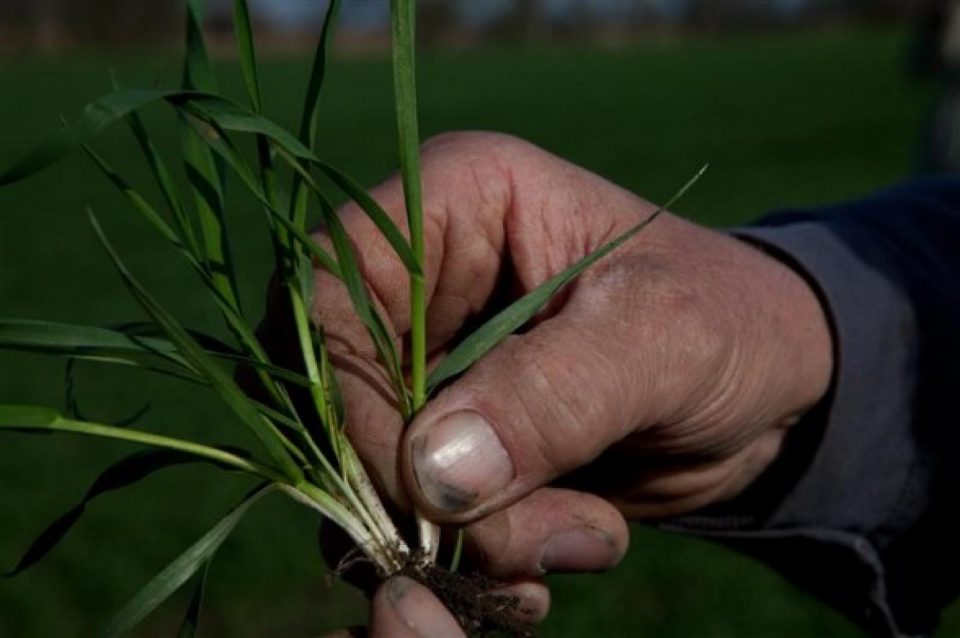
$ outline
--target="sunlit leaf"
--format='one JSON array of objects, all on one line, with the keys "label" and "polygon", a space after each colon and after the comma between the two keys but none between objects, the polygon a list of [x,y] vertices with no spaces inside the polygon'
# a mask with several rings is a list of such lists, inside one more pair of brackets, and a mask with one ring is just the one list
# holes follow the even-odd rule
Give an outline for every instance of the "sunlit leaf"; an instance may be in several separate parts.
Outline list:
[{"label": "sunlit leaf", "polygon": [[510,305],[461,342],[430,374],[427,383],[428,392],[434,391],[440,384],[468,368],[539,313],[556,294],[590,267],[639,233],[655,220],[663,211],[669,208],[691,188],[707,170],[705,166],[675,194],[664,206],[624,233],[577,262]]}]

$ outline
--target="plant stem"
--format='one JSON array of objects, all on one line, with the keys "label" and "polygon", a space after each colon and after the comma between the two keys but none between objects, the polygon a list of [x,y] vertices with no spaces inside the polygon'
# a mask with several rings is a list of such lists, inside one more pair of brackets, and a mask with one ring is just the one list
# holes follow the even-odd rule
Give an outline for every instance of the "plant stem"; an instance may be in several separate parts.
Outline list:
[{"label": "plant stem", "polygon": [[[50,411],[48,417],[41,423],[33,423],[22,417],[16,418],[0,414],[0,429],[8,429],[20,428],[30,430],[46,430],[122,441],[152,447],[180,451],[199,457],[206,458],[226,466],[279,483],[288,481],[278,470],[220,449],[188,441],[141,431],[64,418]],[[7,407],[7,413],[15,414],[15,408]]]},{"label": "plant stem", "polygon": [[[395,92],[401,173],[403,180],[411,247],[421,272],[410,272],[410,327],[413,417],[426,403],[426,305],[424,220],[419,149],[420,141],[418,120],[415,51],[416,0],[391,0],[394,88]],[[421,549],[428,560],[434,561],[438,550],[439,528],[417,513]]]}]

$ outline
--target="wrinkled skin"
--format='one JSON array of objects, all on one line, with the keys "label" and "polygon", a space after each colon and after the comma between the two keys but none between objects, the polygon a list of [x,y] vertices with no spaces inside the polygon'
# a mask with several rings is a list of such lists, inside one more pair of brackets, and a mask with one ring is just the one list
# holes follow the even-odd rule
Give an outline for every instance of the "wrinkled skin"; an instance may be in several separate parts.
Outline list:
[{"label": "wrinkled skin", "polygon": [[[546,572],[598,571],[612,567],[624,556],[628,542],[627,520],[670,517],[733,498],[751,484],[777,456],[788,429],[826,393],[832,373],[832,346],[827,321],[815,294],[801,276],[752,245],[666,214],[571,285],[524,334],[510,338],[434,398],[406,432],[391,402],[370,341],[353,314],[343,286],[326,272],[317,271],[314,315],[327,329],[341,374],[353,441],[381,488],[402,508],[416,507],[436,522],[466,525],[470,557],[479,568],[516,587],[534,621],[546,615],[550,596],[538,579]],[[629,192],[520,140],[494,133],[446,134],[426,144],[422,151],[426,233],[429,346],[432,359],[441,358],[463,325],[531,289],[649,215],[656,207]],[[357,248],[369,287],[401,343],[408,330],[409,287],[404,267],[360,210],[348,205],[342,217]],[[453,636],[449,617],[430,593],[408,582],[390,582],[373,598],[372,636]],[[371,192],[402,228],[406,228],[401,183],[395,176]],[[557,480],[573,474],[589,491],[556,486]]]}]

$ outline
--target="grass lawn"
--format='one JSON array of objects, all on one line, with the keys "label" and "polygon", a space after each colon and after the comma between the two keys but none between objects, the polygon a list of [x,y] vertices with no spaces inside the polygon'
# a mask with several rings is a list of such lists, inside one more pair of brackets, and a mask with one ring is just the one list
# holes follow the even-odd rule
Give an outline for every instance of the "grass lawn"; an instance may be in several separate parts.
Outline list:
[{"label": "grass lawn", "polygon": [[[775,207],[814,205],[850,198],[909,175],[931,89],[903,76],[906,38],[894,32],[858,32],[651,45],[615,51],[489,51],[425,56],[421,72],[425,134],[453,129],[493,129],[525,137],[652,199],[663,199],[706,160],[714,167],[678,211],[711,226],[744,223]],[[124,291],[83,218],[83,205],[93,205],[137,273],[189,325],[222,334],[216,314],[174,251],[154,239],[150,230],[85,162],[76,157],[34,180],[0,192],[0,315],[103,324],[144,318]],[[706,543],[637,528],[627,561],[610,575],[554,578],[554,612],[544,629],[545,636],[764,637],[860,635],[851,625],[759,564]],[[215,522],[249,485],[204,469],[182,469],[151,479],[131,491],[103,498],[49,560],[14,581],[0,580],[0,637],[91,636],[150,576]],[[328,584],[315,545],[316,521],[309,513],[277,499],[256,510],[220,554],[213,571],[205,636],[311,636],[363,618],[364,602],[343,586]],[[7,566],[43,525],[77,500],[104,464],[129,450],[125,446],[68,438],[42,438],[0,434],[0,566]],[[136,57],[0,63],[0,166],[6,166],[56,124],[109,86],[104,68],[113,64],[126,84],[174,83],[178,71],[172,57]],[[320,153],[371,185],[395,166],[389,69],[382,59],[338,62],[331,79]],[[238,441],[223,408],[192,388],[86,365],[79,387],[85,408],[94,418],[114,419],[150,403],[154,408],[141,426],[169,433],[188,425],[210,442]],[[62,364],[45,359],[0,353],[0,402],[62,404]],[[262,291],[269,272],[269,248],[256,205],[244,199],[231,211],[249,315],[262,313]],[[270,62],[263,71],[271,115],[283,123],[294,124],[307,64],[302,60]],[[147,175],[123,130],[106,134],[96,145],[149,194]],[[185,601],[177,598],[143,628],[143,636],[171,636]],[[177,133],[165,113],[153,114],[162,147],[173,151]],[[941,635],[960,635],[960,609],[949,615]],[[227,67],[225,81],[241,95],[237,69]]]}]

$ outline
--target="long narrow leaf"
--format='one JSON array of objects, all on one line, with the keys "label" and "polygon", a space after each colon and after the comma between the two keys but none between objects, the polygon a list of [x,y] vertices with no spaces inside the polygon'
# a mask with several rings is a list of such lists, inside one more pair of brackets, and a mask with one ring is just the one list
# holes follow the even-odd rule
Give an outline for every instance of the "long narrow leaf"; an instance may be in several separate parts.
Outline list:
[{"label": "long narrow leaf", "polygon": [[267,358],[255,334],[230,298],[224,296],[222,287],[218,285],[208,268],[196,255],[196,251],[188,248],[182,242],[177,232],[167,224],[151,205],[100,157],[91,148],[84,146],[86,152],[114,186],[124,194],[134,207],[163,237],[177,248],[193,268],[212,295],[221,311],[228,326],[251,356],[259,361],[266,362]]},{"label": "long narrow leaf", "polygon": [[109,439],[151,447],[178,451],[202,458],[249,473],[265,477],[275,481],[284,480],[278,471],[260,463],[217,448],[187,441],[140,431],[69,419],[65,418],[55,410],[47,407],[7,405],[0,404],[0,430],[32,432],[60,432]]},{"label": "long narrow leaf", "polygon": [[316,140],[319,118],[319,107],[322,90],[326,79],[327,69],[333,35],[338,21],[342,0],[331,0],[328,5],[312,66],[301,119],[300,140],[308,149],[313,149]]},{"label": "long narrow leaf", "polygon": [[[154,145],[139,113],[133,111],[127,118],[131,130],[146,159],[155,180],[162,193],[178,232],[180,239],[193,256],[199,258],[200,254],[195,230],[191,221],[187,216],[186,211],[170,172],[160,153]],[[120,91],[121,87],[115,76],[111,73],[113,91]]]},{"label": "long narrow leaf", "polygon": [[32,320],[0,319],[0,349],[16,350],[68,356],[159,356],[166,360],[180,365],[188,369],[192,369],[187,361],[181,357],[174,346],[168,340],[151,337],[132,336],[119,331],[88,326]]},{"label": "long narrow leaf", "polygon": [[195,638],[199,627],[202,608],[205,596],[205,592],[211,561],[209,560],[204,563],[199,575],[196,577],[197,581],[195,588],[191,596],[186,615],[178,633],[177,638]]},{"label": "long narrow leaf", "polygon": [[263,109],[263,102],[258,70],[251,18],[247,0],[235,0],[234,7],[235,40],[237,44],[241,67],[252,109],[259,114]]},{"label": "long narrow leaf", "polygon": [[186,48],[186,57],[184,63],[184,72],[183,83],[186,88],[208,91],[216,91],[217,83],[207,51],[203,35],[203,25],[206,12],[206,0],[187,0]]},{"label": "long narrow leaf", "polygon": [[[18,575],[41,560],[58,545],[83,515],[88,505],[102,495],[128,487],[163,470],[176,466],[206,462],[227,469],[236,469],[208,458],[202,458],[179,450],[159,449],[141,451],[128,456],[115,463],[101,473],[87,491],[80,502],[62,515],[40,533],[12,570],[5,573],[4,577],[9,578]],[[220,448],[225,452],[239,456],[236,450]]]},{"label": "long narrow leaf", "polygon": [[342,223],[328,202],[321,198],[321,204],[327,229],[335,249],[343,280],[351,300],[354,311],[366,327],[394,385],[397,400],[404,404],[406,397],[398,352],[385,323],[374,306],[367,289],[359,264],[354,256],[351,242]]},{"label": "long narrow leaf", "polygon": [[[313,62],[301,117],[300,140],[308,150],[313,150],[316,143],[320,112],[320,100],[326,77],[331,44],[338,20],[342,2],[338,0],[331,0],[328,5]],[[298,228],[305,230],[309,196],[301,175],[294,175],[291,219]],[[312,282],[306,283],[301,280],[301,293],[308,302],[312,294]],[[301,273],[307,269],[301,269]]]},{"label": "long narrow leaf", "polygon": [[417,274],[421,273],[421,267],[401,231],[385,211],[353,180],[343,172],[318,158],[307,148],[281,127],[233,103],[218,99],[203,97],[194,97],[184,102],[183,108],[224,130],[245,133],[265,135],[286,153],[281,153],[302,180],[315,191],[319,188],[303,167],[296,160],[306,161],[327,176],[355,201],[382,233],[408,269]]},{"label": "long narrow leaf", "polygon": [[[264,135],[285,151],[288,162],[293,158],[306,161],[328,176],[352,198],[379,228],[408,269],[419,272],[420,268],[401,232],[385,212],[352,180],[341,171],[320,160],[293,136],[277,125],[222,97],[192,90],[122,90],[101,98],[87,106],[78,120],[51,135],[46,141],[5,172],[0,173],[0,186],[16,182],[35,174],[79,149],[94,136],[105,128],[149,105],[167,102],[187,113],[215,124],[225,130]],[[218,244],[224,234],[215,210],[220,208],[219,177],[211,174],[213,169],[204,158],[188,161],[187,174],[197,192],[199,205],[208,208],[211,216],[206,226],[207,250],[217,254],[226,249]],[[289,229],[297,239],[336,274],[328,259],[301,228]],[[186,142],[188,155],[197,155],[201,152],[196,148],[212,141],[192,131]],[[271,204],[275,216],[291,221]],[[256,195],[266,200],[266,195],[258,186]],[[213,128],[206,130],[207,135],[218,135]],[[297,162],[293,162],[302,174],[306,172]],[[230,288],[224,288],[224,294],[231,298]],[[223,265],[222,254],[214,265]]]},{"label": "long narrow leaf", "polygon": [[205,139],[210,146],[234,171],[251,194],[255,196],[265,209],[309,251],[323,267],[336,276],[340,276],[339,267],[334,259],[305,232],[299,228],[269,201],[262,187],[240,153],[225,135],[218,134]]},{"label": "long narrow leaf", "polygon": [[196,341],[143,287],[130,273],[107,238],[93,213],[89,211],[90,221],[119,274],[130,291],[140,304],[164,331],[183,357],[201,374],[239,418],[261,442],[272,458],[293,482],[298,482],[303,474],[287,453],[289,446],[285,447],[286,440],[269,421],[262,417],[248,398],[225,371],[203,349]]},{"label": "long narrow leaf", "polygon": [[87,155],[104,175],[133,205],[141,214],[161,235],[165,239],[186,253],[188,257],[194,258],[194,254],[182,241],[179,233],[174,230],[138,192],[115,171],[111,168],[103,158],[88,146],[84,144],[83,148]]},{"label": "long narrow leaf", "polygon": [[115,638],[134,628],[154,610],[194,576],[214,555],[252,506],[263,497],[275,489],[271,484],[257,488],[245,497],[243,501],[203,537],[153,578],[117,615],[103,633],[104,638]]},{"label": "long narrow leaf", "polygon": [[233,308],[240,312],[239,296],[230,245],[224,199],[225,181],[225,169],[219,158],[213,155],[204,143],[201,135],[195,131],[190,122],[181,122],[181,137],[185,172],[194,194],[195,212],[200,232],[200,242],[204,260],[214,285]]},{"label": "long narrow leaf", "polygon": [[[199,242],[214,285],[231,306],[240,311],[239,296],[227,229],[224,195],[226,175],[223,165],[209,150],[189,123],[180,121],[181,143],[186,173],[194,194],[196,219],[199,227]],[[186,50],[183,75],[183,88],[213,93],[217,92],[217,83],[207,51],[203,33],[203,26],[206,10],[206,0],[189,0],[187,5]]]},{"label": "long narrow leaf", "polygon": [[639,233],[684,195],[702,176],[706,170],[706,165],[678,191],[664,206],[624,233],[577,262],[566,270],[556,275],[500,312],[462,342],[432,371],[427,382],[428,392],[432,393],[440,384],[465,370],[534,317],[564,287],[593,265]]},{"label": "long narrow leaf", "polygon": [[[196,377],[192,367],[180,354],[172,342],[164,338],[131,334],[126,331],[71,324],[32,320],[0,319],[0,349],[61,356],[73,359],[130,365],[165,373],[171,371],[157,369],[137,360],[141,357],[158,356],[167,361],[181,365],[190,371],[189,375],[180,375],[192,380],[201,380]],[[208,355],[222,361],[263,371],[278,380],[306,387],[311,384],[310,380],[295,372],[238,354],[222,343],[208,336],[191,331],[191,336],[204,346]]]},{"label": "long narrow leaf", "polygon": [[411,376],[414,409],[419,410],[426,401],[426,292],[422,269],[425,257],[424,236],[424,222],[419,148],[420,144],[418,117],[415,50],[416,0],[391,0],[393,70],[400,167],[403,183],[411,245],[415,258],[421,269],[420,273],[410,272],[411,298],[410,308]]},{"label": "long narrow leaf", "polygon": [[192,94],[193,92],[162,90],[123,90],[103,97],[87,105],[80,116],[74,123],[63,127],[54,133],[43,143],[10,168],[0,174],[0,187],[23,179],[44,169],[76,150],[85,142],[106,128],[129,114],[178,94]]},{"label": "long narrow leaf", "polygon": [[422,275],[422,267],[407,240],[392,219],[374,199],[368,194],[366,190],[347,175],[338,169],[320,160],[311,161],[311,164],[343,190],[346,195],[352,199],[371,220],[389,243],[403,263],[409,273],[416,275]]}]

